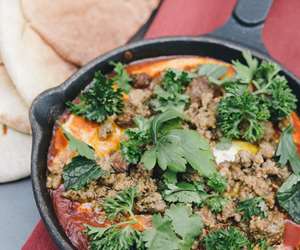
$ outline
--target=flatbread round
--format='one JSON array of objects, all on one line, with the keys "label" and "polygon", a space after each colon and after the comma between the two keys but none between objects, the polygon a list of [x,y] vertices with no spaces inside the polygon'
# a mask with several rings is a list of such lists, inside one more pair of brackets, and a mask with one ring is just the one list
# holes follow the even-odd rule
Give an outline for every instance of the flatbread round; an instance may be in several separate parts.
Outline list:
[{"label": "flatbread round", "polygon": [[57,1],[49,0],[22,0],[23,11],[26,18],[30,24],[55,50],[60,55],[67,60],[77,65],[82,65],[99,55],[121,45],[125,44],[150,17],[152,12],[159,5],[159,0],[82,0],[78,1],[70,0],[61,0]]},{"label": "flatbread round", "polygon": [[18,91],[29,106],[33,100],[38,94],[47,89],[55,86],[61,83],[76,70],[75,66],[65,61],[55,53],[55,52],[31,27],[25,20],[20,5],[20,0],[0,0],[0,47],[2,58],[8,72]]},{"label": "flatbread round", "polygon": [[31,136],[20,133],[8,128],[4,128],[2,124],[0,124],[0,150],[1,154],[0,161],[0,183],[16,180],[30,175],[30,163],[31,141]]},{"label": "flatbread round", "polygon": [[3,64],[0,64],[0,123],[4,124],[21,132],[29,134],[31,130],[29,120],[28,113],[29,109],[18,93],[9,76]]}]

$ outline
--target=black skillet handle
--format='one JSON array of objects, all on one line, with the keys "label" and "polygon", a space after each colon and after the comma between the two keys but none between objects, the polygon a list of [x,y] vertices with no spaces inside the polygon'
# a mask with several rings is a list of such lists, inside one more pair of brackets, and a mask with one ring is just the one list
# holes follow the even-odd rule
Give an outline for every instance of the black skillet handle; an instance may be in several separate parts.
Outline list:
[{"label": "black skillet handle", "polygon": [[236,43],[262,53],[268,55],[268,53],[263,43],[262,38],[262,29],[273,1],[274,0],[238,0],[236,5],[230,18],[224,26],[207,35],[209,37],[221,39]]}]

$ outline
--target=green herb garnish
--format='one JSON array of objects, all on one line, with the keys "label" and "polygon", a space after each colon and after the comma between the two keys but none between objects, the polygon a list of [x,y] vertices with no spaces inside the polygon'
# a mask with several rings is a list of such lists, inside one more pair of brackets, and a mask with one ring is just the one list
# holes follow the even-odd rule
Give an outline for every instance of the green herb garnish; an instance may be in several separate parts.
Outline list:
[{"label": "green herb garnish", "polygon": [[71,189],[75,190],[79,190],[85,186],[89,183],[94,180],[96,180],[105,174],[105,170],[104,172],[98,165],[95,160],[88,159],[85,157],[81,156],[77,156],[73,158],[71,162],[64,167],[63,172],[64,188],[67,190]]},{"label": "green herb garnish", "polygon": [[120,62],[116,63],[114,62],[109,63],[114,66],[114,68],[113,70],[115,74],[112,78],[113,83],[116,83],[120,89],[121,88],[125,93],[129,93],[129,92],[131,89],[131,84],[132,80],[125,68],[125,65]]},{"label": "green herb garnish", "polygon": [[247,248],[250,244],[250,243],[246,236],[238,229],[234,227],[230,227],[227,229],[220,229],[210,233],[206,236],[205,236],[203,241],[205,249],[208,250],[241,250]]},{"label": "green herb garnish", "polygon": [[143,239],[148,250],[187,250],[191,248],[194,241],[201,233],[203,226],[201,219],[198,215],[192,214],[192,209],[182,205],[172,205],[166,212],[164,218],[159,214],[153,215],[152,220],[153,228],[146,230],[144,233]]},{"label": "green herb garnish", "polygon": [[114,88],[112,79],[109,79],[105,76],[99,71],[94,74],[95,75],[90,87],[79,96],[79,103],[69,102],[67,104],[71,112],[77,115],[82,116],[91,121],[102,122],[108,117],[115,114],[117,115],[122,113],[123,107],[124,106],[122,96],[122,92],[121,88]]},{"label": "green herb garnish", "polygon": [[252,198],[241,201],[238,205],[237,210],[238,212],[242,212],[243,215],[242,218],[243,221],[249,221],[254,216],[258,216],[262,218],[265,218],[267,214],[267,210],[266,212],[267,207],[264,201],[261,197],[254,197],[256,198]]},{"label": "green herb garnish", "polygon": [[206,199],[205,202],[205,203],[212,212],[216,214],[222,212],[224,208],[228,201],[228,199],[219,195],[214,195],[211,197]]}]

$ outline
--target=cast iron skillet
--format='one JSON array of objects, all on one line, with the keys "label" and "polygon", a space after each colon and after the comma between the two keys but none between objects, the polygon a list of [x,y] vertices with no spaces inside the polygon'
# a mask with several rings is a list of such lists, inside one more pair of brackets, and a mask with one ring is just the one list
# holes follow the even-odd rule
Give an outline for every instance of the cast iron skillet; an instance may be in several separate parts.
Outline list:
[{"label": "cast iron skillet", "polygon": [[[207,56],[229,62],[233,59],[241,59],[241,53],[245,48],[249,49],[258,59],[270,59],[260,37],[263,24],[273,0],[240,0],[237,4],[230,19],[225,26],[210,34],[204,37],[171,37],[152,40],[141,41],[129,44],[97,58],[86,65],[60,86],[47,91],[38,96],[34,101],[31,108],[30,115],[33,137],[31,168],[32,168],[32,176],[33,190],[36,202],[42,218],[46,225],[52,237],[60,249],[74,249],[57,220],[46,185],[47,154],[49,145],[51,139],[53,126],[55,121],[64,110],[66,101],[74,99],[79,93],[91,80],[95,71],[99,69],[105,73],[111,72],[112,68],[108,63],[110,61],[120,61],[124,63],[129,63],[133,61],[154,57],[177,55],[192,55]],[[287,70],[283,70],[294,92],[300,101],[300,81]]]}]

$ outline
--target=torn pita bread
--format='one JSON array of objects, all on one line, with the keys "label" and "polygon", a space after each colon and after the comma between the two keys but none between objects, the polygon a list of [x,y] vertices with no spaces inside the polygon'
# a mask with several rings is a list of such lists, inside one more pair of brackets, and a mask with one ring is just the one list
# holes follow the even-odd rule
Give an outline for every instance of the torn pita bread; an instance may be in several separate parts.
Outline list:
[{"label": "torn pita bread", "polygon": [[0,150],[1,154],[0,161],[0,183],[8,182],[9,181],[13,181],[30,175],[30,163],[31,141],[31,136],[23,134],[13,130],[14,129],[5,128],[0,123]]},{"label": "torn pita bread", "polygon": [[20,0],[0,0],[0,48],[3,61],[8,72],[18,91],[28,105],[30,105],[33,100],[38,94],[47,89],[55,86],[61,83],[69,77],[76,69],[72,64],[68,63],[61,58],[56,53],[31,27],[25,20],[21,9]]},{"label": "torn pita bread", "polygon": [[0,123],[4,124],[21,132],[29,134],[31,130],[28,116],[29,108],[22,99],[15,88],[3,64],[0,64]]},{"label": "torn pita bread", "polygon": [[82,65],[101,54],[126,43],[150,17],[152,12],[159,5],[159,0],[82,0],[78,1],[70,0],[61,0],[57,1],[49,0],[22,0],[22,5],[25,17],[33,28],[54,48],[57,53],[67,60],[77,65]]}]

